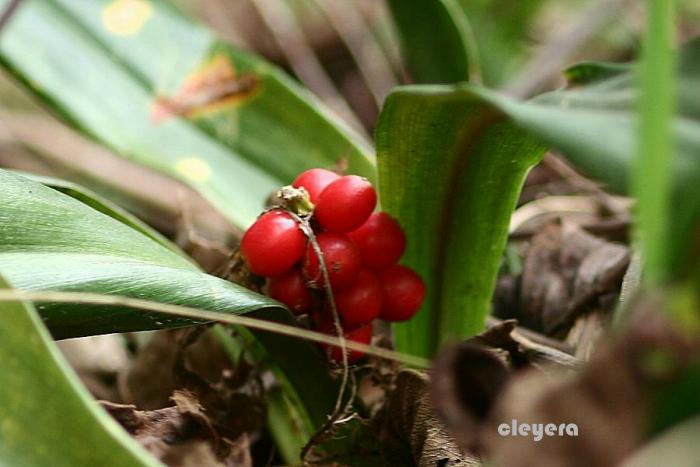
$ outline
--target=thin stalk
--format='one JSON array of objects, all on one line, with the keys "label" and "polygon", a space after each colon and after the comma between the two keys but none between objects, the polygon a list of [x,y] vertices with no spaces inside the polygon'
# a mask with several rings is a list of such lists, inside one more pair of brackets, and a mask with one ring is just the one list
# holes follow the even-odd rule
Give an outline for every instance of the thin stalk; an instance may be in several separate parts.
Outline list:
[{"label": "thin stalk", "polygon": [[[199,321],[209,321],[239,325],[247,328],[270,332],[328,345],[342,347],[343,343],[338,337],[332,336],[303,328],[241,315],[230,314],[121,296],[94,293],[0,289],[0,302],[26,301],[48,303],[74,303],[113,306],[120,306],[140,310],[188,318]],[[430,362],[426,359],[348,340],[343,341],[348,350],[354,350],[417,368],[429,368]]]},{"label": "thin stalk", "polygon": [[[609,23],[629,0],[597,0],[589,5],[571,24],[559,29],[547,43],[543,45],[537,53],[515,76],[507,85],[504,90],[506,94],[519,99],[526,99],[542,91],[551,80],[560,74],[562,69],[580,48],[584,44],[590,40],[602,27]],[[669,0],[659,0],[665,2]]]},{"label": "thin stalk", "polygon": [[293,10],[286,1],[252,0],[251,4],[256,8],[274,40],[290,66],[299,79],[325,102],[357,132],[367,139],[367,132],[324,68],[308,40]]},{"label": "thin stalk", "polygon": [[673,0],[647,0],[647,33],[644,40],[643,57],[639,73],[641,92],[639,103],[639,115],[638,154],[634,166],[632,187],[638,201],[637,208],[636,236],[640,243],[644,261],[644,282],[650,286],[659,285],[669,277],[669,235],[671,199],[672,163],[674,148],[671,123],[675,110],[676,91],[675,86],[675,5]]},{"label": "thin stalk", "polygon": [[313,0],[314,4],[323,12],[337,33],[339,38],[344,42],[353,58],[361,75],[373,97],[375,105],[380,107],[391,89],[399,84],[386,56],[370,28],[355,3],[344,0]]},{"label": "thin stalk", "polygon": [[301,451],[301,460],[307,465],[307,458],[315,445],[329,433],[335,423],[344,416],[351,406],[353,399],[349,399],[347,404],[343,405],[343,401],[348,385],[350,372],[349,368],[347,340],[341,323],[330,281],[323,253],[307,218],[299,216],[293,212],[287,211],[297,222],[301,229],[307,237],[314,252],[318,259],[323,281],[323,288],[333,316],[333,322],[336,335],[340,342],[342,360],[341,364],[342,370],[341,382],[334,409],[326,422],[308,441]]}]

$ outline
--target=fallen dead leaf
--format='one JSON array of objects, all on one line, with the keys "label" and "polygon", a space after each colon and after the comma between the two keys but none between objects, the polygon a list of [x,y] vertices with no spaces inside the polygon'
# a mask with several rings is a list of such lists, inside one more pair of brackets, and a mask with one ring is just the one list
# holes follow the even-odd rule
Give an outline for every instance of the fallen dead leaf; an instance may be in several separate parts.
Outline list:
[{"label": "fallen dead leaf", "polygon": [[238,467],[253,466],[249,449],[248,435],[244,433],[234,440],[222,437],[212,424],[209,417],[193,393],[186,390],[178,390],[173,393],[172,400],[176,405],[155,410],[139,410],[134,406],[102,401],[102,406],[149,452],[168,466],[187,467],[191,466],[204,467]]}]

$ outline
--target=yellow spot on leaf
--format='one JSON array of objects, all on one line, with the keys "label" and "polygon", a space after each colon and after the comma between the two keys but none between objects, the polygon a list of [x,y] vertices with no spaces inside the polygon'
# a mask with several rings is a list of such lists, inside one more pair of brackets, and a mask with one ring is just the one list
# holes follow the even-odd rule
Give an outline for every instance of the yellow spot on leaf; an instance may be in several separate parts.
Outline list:
[{"label": "yellow spot on leaf", "polygon": [[201,159],[197,158],[186,158],[178,161],[175,166],[176,171],[184,177],[193,182],[206,182],[211,176],[211,169],[208,163]]},{"label": "yellow spot on leaf", "polygon": [[102,13],[102,20],[105,27],[110,33],[120,36],[128,36],[137,34],[142,28],[153,13],[153,9],[150,3],[145,0],[115,0],[105,6]]}]

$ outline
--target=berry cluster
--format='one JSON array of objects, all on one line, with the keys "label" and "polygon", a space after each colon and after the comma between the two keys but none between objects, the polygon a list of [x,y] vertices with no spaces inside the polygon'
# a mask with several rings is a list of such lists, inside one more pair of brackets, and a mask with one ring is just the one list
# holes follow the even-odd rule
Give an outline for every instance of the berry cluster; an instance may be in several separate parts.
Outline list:
[{"label": "berry cluster", "polygon": [[[348,340],[369,344],[372,336],[372,321],[378,318],[388,321],[404,321],[409,319],[420,309],[425,293],[425,287],[421,278],[411,269],[397,264],[404,252],[406,244],[405,234],[396,220],[384,212],[374,212],[377,196],[374,187],[365,179],[354,175],[340,176],[330,171],[316,168],[308,170],[299,175],[292,186],[300,191],[310,209],[307,219],[320,250],[337,311]],[[319,331],[334,335],[333,318],[325,292],[325,276],[316,250],[298,224],[299,218],[283,208],[275,208],[264,213],[246,232],[241,243],[241,251],[250,272],[268,278],[268,295],[286,305],[297,315],[310,315],[312,325]],[[342,359],[340,349],[335,347],[330,350],[330,357],[337,362]],[[361,352],[350,352],[348,361],[353,362],[362,357]]]}]

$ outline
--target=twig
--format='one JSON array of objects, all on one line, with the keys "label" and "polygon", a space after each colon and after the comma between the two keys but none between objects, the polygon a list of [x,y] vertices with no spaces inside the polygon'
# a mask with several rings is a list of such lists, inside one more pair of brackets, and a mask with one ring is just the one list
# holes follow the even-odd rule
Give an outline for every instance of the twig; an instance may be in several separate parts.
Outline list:
[{"label": "twig", "polygon": [[9,21],[16,11],[22,0],[10,0],[7,5],[5,9],[0,17],[0,32],[2,32],[5,28],[9,22]]},{"label": "twig", "polygon": [[301,458],[302,462],[307,463],[307,457],[313,447],[317,444],[318,440],[324,437],[338,420],[347,412],[349,405],[342,407],[343,401],[348,384],[350,370],[349,369],[347,341],[344,334],[335,302],[328,272],[322,251],[319,246],[315,235],[307,217],[302,217],[291,211],[287,211],[297,222],[301,229],[308,239],[318,259],[320,269],[322,274],[323,286],[333,317],[335,331],[340,343],[342,359],[342,372],[341,383],[335,405],[333,411],[324,424],[309,440],[302,449],[301,454]]},{"label": "twig", "polygon": [[[571,355],[572,351],[571,347],[559,340],[549,337],[527,328],[516,325],[513,330],[511,336],[516,333],[521,335],[531,341],[541,345],[551,347],[555,349],[568,354]],[[502,325],[504,320],[493,317],[487,317],[487,327],[490,328]]]},{"label": "twig", "polygon": [[380,106],[391,89],[399,83],[388,63],[388,59],[379,45],[361,13],[357,9],[356,3],[345,0],[312,0],[321,9],[340,38],[346,45],[356,64],[358,69],[374,98],[376,106]]},{"label": "twig", "polygon": [[195,3],[202,15],[219,34],[238,47],[246,49],[252,49],[251,45],[247,39],[240,33],[238,25],[235,20],[235,12],[231,11],[231,5],[227,5],[225,0],[208,0]]},{"label": "twig", "polygon": [[582,191],[592,194],[609,212],[619,216],[623,216],[627,214],[629,206],[607,193],[601,188],[600,184],[583,176],[565,160],[553,153],[549,152],[545,156],[542,162],[546,166],[560,176],[573,187]]},{"label": "twig", "polygon": [[[315,342],[332,346],[341,346],[340,340],[336,337],[303,328],[241,315],[229,314],[177,305],[162,303],[122,296],[93,293],[49,291],[34,291],[10,289],[0,289],[0,302],[10,302],[23,301],[49,303],[74,303],[111,306],[118,306],[181,317],[199,321],[208,321],[225,323],[243,326],[248,328]],[[420,368],[427,368],[431,363],[427,360],[422,358],[352,341],[346,341],[345,345],[348,349],[362,352],[389,360]]]},{"label": "twig", "polygon": [[392,69],[401,82],[410,82],[410,78],[403,60],[400,45],[399,34],[395,26],[390,9],[386,1],[378,1],[369,3],[358,3],[360,13],[368,23],[376,36],[379,44],[385,54]]},{"label": "twig", "polygon": [[597,0],[578,16],[573,24],[560,30],[520,71],[505,87],[504,92],[516,98],[525,99],[542,90],[553,76],[557,76],[581,45],[590,39],[590,37],[613,18],[618,9],[629,0]]},{"label": "twig", "polygon": [[314,92],[340,115],[352,127],[367,139],[367,133],[363,126],[338,90],[319,60],[298,23],[294,13],[286,1],[276,1],[273,6],[269,0],[250,0],[258,11],[280,50],[285,57],[289,65],[299,78],[310,89]]}]

